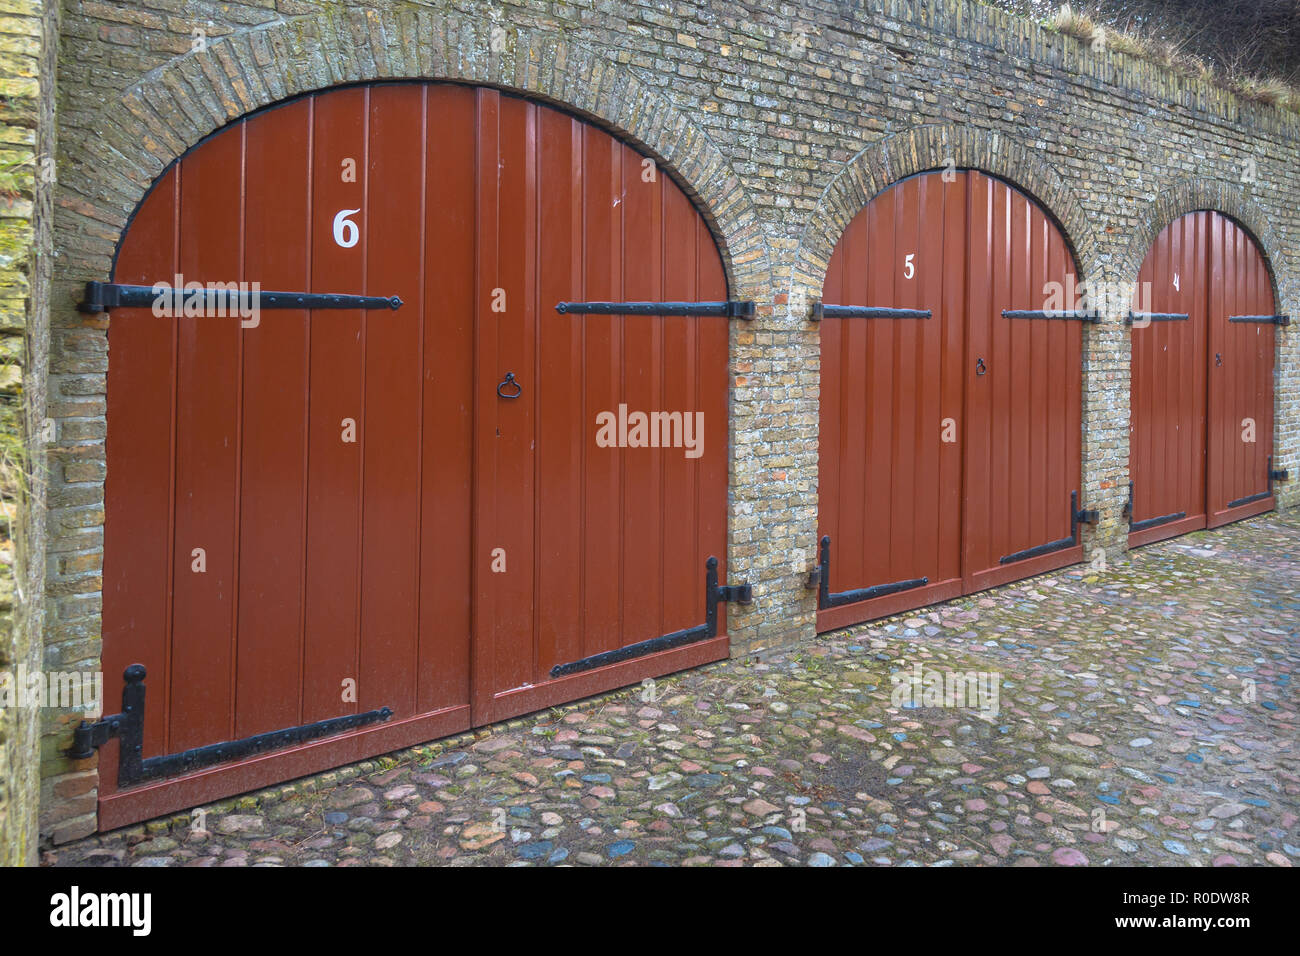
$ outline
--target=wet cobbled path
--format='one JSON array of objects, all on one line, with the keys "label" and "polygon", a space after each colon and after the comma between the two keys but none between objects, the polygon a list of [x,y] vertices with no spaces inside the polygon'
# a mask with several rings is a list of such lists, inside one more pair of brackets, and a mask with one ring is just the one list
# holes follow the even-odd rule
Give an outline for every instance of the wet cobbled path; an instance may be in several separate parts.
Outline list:
[{"label": "wet cobbled path", "polygon": [[1300,666],[1300,510],[1291,510],[1137,550],[1132,561],[1101,571],[1082,566],[826,636],[768,658],[730,661],[398,754],[47,851],[47,864],[159,866],[516,865],[1292,865],[1300,861],[1300,747],[1295,674]]}]

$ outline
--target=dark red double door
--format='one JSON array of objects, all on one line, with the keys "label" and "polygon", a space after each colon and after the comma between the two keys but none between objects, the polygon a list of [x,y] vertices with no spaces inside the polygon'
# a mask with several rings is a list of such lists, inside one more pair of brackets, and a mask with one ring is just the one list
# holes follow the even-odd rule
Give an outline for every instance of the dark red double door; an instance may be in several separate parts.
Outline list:
[{"label": "dark red double door", "polygon": [[[1072,493],[1079,490],[1081,462],[1081,322],[1069,319],[1008,317],[1005,312],[1073,311],[1077,289],[1073,259],[1058,227],[1034,201],[1007,184],[973,170],[915,175],[880,193],[856,216],[834,250],[823,291],[824,303],[929,312],[929,317],[827,317],[821,324],[819,537],[830,538],[830,591],[847,599],[818,611],[818,630],[826,630],[924,605],[1077,562],[1082,556],[1072,515]],[[880,588],[880,596],[848,601],[850,595]]]},{"label": "dark red double door", "polygon": [[[114,309],[110,324],[103,638],[107,709],[114,710],[127,664],[148,667],[144,757],[169,754],[348,714],[391,708],[390,721],[144,786],[118,787],[115,741],[101,750],[101,828],[122,824],[726,656],[725,630],[712,639],[553,679],[551,668],[704,623],[706,557],[725,559],[728,328],[720,318],[556,315],[559,300],[725,300],[722,260],[703,220],[682,191],[648,159],[580,119],[517,97],[467,86],[411,83],[348,88],[302,98],[233,124],[176,162],[141,205],[118,251],[116,283],[259,281],[262,290],[400,296],[400,310],[262,310],[256,324],[235,316],[158,317],[149,309]],[[598,440],[598,415],[627,411],[703,413],[698,457],[679,447],[612,447]]]},{"label": "dark red double door", "polygon": [[1262,513],[1275,507],[1270,478],[1273,445],[1275,325],[1276,304],[1266,263],[1254,240],[1234,221],[1214,211],[1199,211],[1185,215],[1162,230],[1140,270],[1132,332],[1131,418],[1130,437],[1131,519],[1130,544],[1139,545]]}]

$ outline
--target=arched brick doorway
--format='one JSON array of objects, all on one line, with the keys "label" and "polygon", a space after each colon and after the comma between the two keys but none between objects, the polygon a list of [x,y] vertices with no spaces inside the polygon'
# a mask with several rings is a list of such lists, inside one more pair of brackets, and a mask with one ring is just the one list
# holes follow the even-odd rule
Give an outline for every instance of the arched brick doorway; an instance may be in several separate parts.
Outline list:
[{"label": "arched brick doorway", "polygon": [[852,220],[831,256],[823,291],[819,512],[818,629],[824,631],[946,599],[1077,562],[1082,556],[1078,524],[1086,518],[1077,499],[1081,478],[1082,327],[1095,316],[1076,310],[1077,268],[1064,234],[1042,206],[1008,183],[972,169],[919,173],[883,190]]},{"label": "arched brick doorway", "polygon": [[[727,321],[706,315],[556,315],[555,302],[579,300],[726,301],[723,260],[703,218],[679,187],[638,152],[569,113],[493,89],[414,81],[326,90],[259,112],[215,134],[170,167],[139,208],[118,249],[114,282],[259,282],[261,289],[401,298],[401,308],[262,309],[257,316],[157,315],[150,309],[115,309],[110,324],[104,623],[106,699],[116,701],[127,664],[148,667],[143,757],[172,755],[341,717],[354,722],[323,739],[295,738],[192,772],[119,782],[112,741],[101,764],[100,827],[112,827],[727,655],[722,609],[706,590],[706,558],[726,562]],[[667,412],[667,442],[628,435],[617,448],[597,440],[597,415]]]}]

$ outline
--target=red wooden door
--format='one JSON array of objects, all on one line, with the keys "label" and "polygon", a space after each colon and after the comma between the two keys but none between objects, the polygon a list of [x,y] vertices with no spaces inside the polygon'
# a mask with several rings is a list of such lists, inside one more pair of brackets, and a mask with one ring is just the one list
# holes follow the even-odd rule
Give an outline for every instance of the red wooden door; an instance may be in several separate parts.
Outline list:
[{"label": "red wooden door", "polygon": [[[475,605],[474,714],[480,724],[726,656],[725,636],[554,677],[550,671],[705,622],[705,562],[709,556],[725,559],[727,326],[725,320],[683,317],[558,315],[553,306],[560,300],[718,300],[727,298],[721,258],[703,220],[678,187],[634,150],[576,119],[526,101],[483,89],[476,94],[479,123],[478,251],[480,297],[498,289],[506,305],[500,314],[479,313],[477,362],[479,390],[476,568],[506,570],[479,574]],[[673,447],[638,446],[631,417],[637,412],[676,414],[697,448]],[[619,416],[623,407],[629,419],[627,447],[611,447],[599,440],[598,416]],[[498,391],[509,372],[519,387],[507,386]]]},{"label": "red wooden door", "polygon": [[1276,313],[1271,280],[1264,258],[1251,237],[1233,221],[1217,213],[1210,213],[1210,241],[1208,266],[1209,386],[1207,478],[1207,526],[1214,527],[1275,508],[1269,476],[1273,447],[1273,386],[1276,326],[1258,320]]},{"label": "red wooden door", "polygon": [[930,603],[1080,560],[1077,544],[1027,556],[1019,553],[1061,543],[1072,534],[1070,496],[1078,487],[1081,449],[1081,331],[1077,321],[1004,319],[1003,310],[1070,309],[1073,305],[1046,305],[1054,282],[1062,294],[1073,285],[1074,267],[1063,237],[1039,206],[1006,184],[971,170],[947,176],[937,172],[910,177],[882,192],[857,215],[832,253],[822,299],[831,304],[929,311],[930,318],[829,317],[822,323],[822,359],[819,536],[830,539],[832,593],[839,605],[819,610],[818,628],[823,631]]},{"label": "red wooden door", "polygon": [[1038,204],[1004,182],[973,171],[970,175],[970,223],[966,403],[965,492],[963,498],[964,590],[976,591],[1081,561],[1082,546],[1064,543],[1074,535],[1070,495],[1081,487],[1082,324],[1072,320],[1007,318],[1003,311],[1072,310],[1075,304],[1062,298],[1064,291],[1078,289],[1074,262],[1061,232]]},{"label": "red wooden door", "polygon": [[[727,298],[720,256],[702,219],[678,186],[637,153],[575,117],[512,96],[457,85],[402,83],[348,88],[302,98],[231,125],[176,162],[141,205],[118,250],[117,283],[258,281],[262,290],[400,296],[400,310],[263,309],[254,323],[234,315],[157,316],[149,309],[114,309],[110,323],[104,610],[106,696],[114,707],[127,664],[147,666],[145,758],[388,707],[391,720],[168,779],[119,788],[116,741],[102,748],[100,824],[104,829],[451,733],[504,717],[726,655],[725,636],[552,680],[550,668],[704,622],[705,558],[724,558],[727,432],[726,320],[557,316],[554,302],[587,298]],[[684,447],[606,447],[596,442],[596,414],[620,408],[703,415],[700,455]],[[506,371],[521,387],[517,400],[497,394]]]},{"label": "red wooden door", "polygon": [[1231,219],[1209,210],[1183,215],[1158,235],[1140,271],[1138,299],[1147,288],[1155,321],[1145,322],[1139,313],[1132,332],[1130,475],[1132,483],[1130,545],[1140,545],[1207,526],[1211,527],[1266,511],[1275,506],[1268,476],[1272,452],[1275,325],[1262,319],[1273,315],[1276,307],[1266,263],[1252,238]]},{"label": "red wooden door", "polygon": [[930,318],[832,318],[821,324],[819,537],[830,537],[831,587],[836,594],[898,584],[913,586],[818,612],[819,631],[953,597],[962,591],[960,536],[967,233],[967,174],[947,184],[939,174],[910,177],[881,193],[856,216],[833,251],[822,296],[827,303],[930,311]]},{"label": "red wooden door", "polygon": [[1205,526],[1207,285],[1204,275],[1210,237],[1210,212],[1187,214],[1164,230],[1157,238],[1140,271],[1132,330],[1130,455],[1131,513],[1130,544],[1136,546]]},{"label": "red wooden door", "polygon": [[[476,95],[480,120],[478,210],[478,249],[481,289],[499,289],[507,305],[497,316],[479,312],[477,366],[480,379],[476,568],[503,562],[505,570],[479,575],[474,613],[474,720],[486,722],[725,656],[725,636],[552,678],[551,670],[700,624],[705,620],[705,561],[711,555],[724,561],[727,481],[727,326],[723,320],[686,317],[557,315],[558,300],[714,300],[728,297],[722,262],[705,223],[676,185],[633,150],[589,125],[536,104],[483,90]],[[637,446],[631,425],[626,447],[602,445],[596,424],[600,415],[620,416],[620,405],[628,413],[665,412],[690,429],[697,446]],[[509,372],[518,383],[517,398],[501,398],[496,390]]]}]

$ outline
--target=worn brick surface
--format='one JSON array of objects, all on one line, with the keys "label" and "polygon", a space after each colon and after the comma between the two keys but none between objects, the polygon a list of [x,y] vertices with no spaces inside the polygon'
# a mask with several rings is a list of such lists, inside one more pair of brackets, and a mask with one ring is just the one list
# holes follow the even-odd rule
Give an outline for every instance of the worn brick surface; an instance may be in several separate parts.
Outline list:
[{"label": "worn brick surface", "polygon": [[[64,5],[59,68],[59,181],[54,224],[58,265],[50,319],[49,395],[57,426],[50,475],[48,646],[98,652],[100,570],[92,558],[102,541],[103,385],[107,359],[105,323],[73,310],[81,282],[106,277],[120,232],[150,183],[177,155],[233,118],[286,97],[340,83],[394,77],[448,78],[496,84],[566,104],[649,150],[680,178],[715,227],[735,296],[758,301],[756,320],[732,325],[730,563],[732,576],[754,584],[755,605],[728,613],[736,652],[758,650],[812,634],[815,605],[802,580],[814,560],[817,475],[818,328],[807,318],[839,231],[874,193],[904,175],[953,162],[994,171],[1037,197],[1063,224],[1085,277],[1132,281],[1151,238],[1181,212],[1207,205],[1233,215],[1257,236],[1273,268],[1282,311],[1300,312],[1300,185],[1295,159],[1300,119],[1148,64],[1089,46],[964,0],[809,0],[777,6],[755,2],[483,2],[479,0],[353,3],[68,0]],[[1117,556],[1125,547],[1121,513],[1127,481],[1128,339],[1116,307],[1085,334],[1084,502],[1102,513],[1084,543]],[[1294,330],[1279,334],[1278,465],[1300,472],[1300,347]],[[45,777],[70,772],[56,745],[45,748]],[[1300,481],[1279,488],[1283,502],[1300,501]],[[51,722],[50,733],[66,742],[67,725]]]},{"label": "worn brick surface", "polygon": [[[45,405],[53,152],[53,81],[58,5],[35,0],[0,0],[0,425],[3,495],[0,522],[0,672],[40,669],[45,553],[44,474],[39,442]],[[34,862],[37,842],[39,717],[31,708],[0,708],[0,866]]]}]

